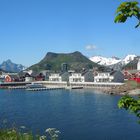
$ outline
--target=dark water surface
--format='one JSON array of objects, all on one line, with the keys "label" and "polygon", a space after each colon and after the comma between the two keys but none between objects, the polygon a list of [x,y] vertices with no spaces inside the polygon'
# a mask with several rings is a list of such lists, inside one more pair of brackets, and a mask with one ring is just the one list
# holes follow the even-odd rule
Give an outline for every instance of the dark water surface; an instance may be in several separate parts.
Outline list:
[{"label": "dark water surface", "polygon": [[56,128],[61,131],[61,139],[64,140],[140,140],[140,126],[137,122],[137,118],[133,115],[131,115],[125,111],[118,109],[117,104],[120,97],[118,96],[113,96],[104,94],[91,90],[64,90],[50,91],[32,92],[21,90],[0,90],[0,122],[6,119],[8,120],[8,124],[16,124],[16,126],[25,126],[34,132],[43,133],[46,129],[51,127]]}]

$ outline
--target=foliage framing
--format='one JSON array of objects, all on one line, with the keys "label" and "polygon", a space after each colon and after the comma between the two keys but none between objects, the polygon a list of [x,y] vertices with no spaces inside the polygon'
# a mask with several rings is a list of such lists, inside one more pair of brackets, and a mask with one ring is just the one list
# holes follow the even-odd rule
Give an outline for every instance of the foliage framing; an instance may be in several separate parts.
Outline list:
[{"label": "foliage framing", "polygon": [[55,128],[49,128],[46,130],[46,134],[41,136],[39,135],[34,135],[30,132],[21,132],[18,130],[14,128],[11,129],[3,128],[4,129],[0,128],[0,140],[58,140],[59,138],[60,131],[59,131]]},{"label": "foliage framing", "polygon": [[[114,21],[116,23],[122,23],[126,22],[127,19],[133,17],[134,17],[138,20],[138,24],[134,27],[136,28],[140,26],[140,11],[139,2],[135,1],[130,1],[128,2],[124,2],[120,4],[116,11],[116,15],[117,14]],[[140,123],[140,99],[136,99],[132,97],[128,96],[124,96],[119,100],[118,105],[118,107],[121,108],[128,110],[132,113],[133,113],[137,116],[139,120],[138,122]]]},{"label": "foliage framing", "polygon": [[119,108],[123,108],[130,111],[130,113],[133,113],[138,117],[139,121],[138,121],[140,124],[140,99],[136,99],[132,97],[128,96],[124,96],[119,100],[118,105]]},{"label": "foliage framing", "polygon": [[116,11],[116,15],[117,14],[114,21],[116,23],[122,23],[126,22],[127,19],[133,17],[134,17],[138,20],[138,24],[134,27],[136,28],[140,26],[140,11],[139,2],[135,1],[127,1],[129,2],[124,2],[120,4]]}]

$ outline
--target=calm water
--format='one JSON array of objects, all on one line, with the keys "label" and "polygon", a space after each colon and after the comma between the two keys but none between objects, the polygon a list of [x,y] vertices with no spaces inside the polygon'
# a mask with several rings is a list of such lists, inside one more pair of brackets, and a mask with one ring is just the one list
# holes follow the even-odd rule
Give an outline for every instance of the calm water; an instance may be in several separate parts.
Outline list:
[{"label": "calm water", "polygon": [[73,90],[71,91],[67,90],[35,92],[35,93],[27,91],[21,90],[0,90],[0,122],[5,119],[7,119],[9,124],[16,124],[16,126],[20,126],[24,125],[25,126],[34,132],[40,133],[44,132],[47,128],[51,127],[59,129],[61,132],[61,139],[64,140],[133,140],[140,140],[140,126],[137,122],[135,116],[129,114],[125,111],[117,109],[117,103],[120,97],[107,95],[90,90]]}]

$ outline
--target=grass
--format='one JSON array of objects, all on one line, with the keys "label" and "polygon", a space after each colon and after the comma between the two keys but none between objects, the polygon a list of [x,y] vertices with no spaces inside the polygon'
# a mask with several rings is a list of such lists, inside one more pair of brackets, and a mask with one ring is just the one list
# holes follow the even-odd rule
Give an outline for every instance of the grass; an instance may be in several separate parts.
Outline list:
[{"label": "grass", "polygon": [[140,87],[140,84],[135,81],[131,80],[129,80],[125,82],[127,86],[131,88],[131,89],[135,89]]}]

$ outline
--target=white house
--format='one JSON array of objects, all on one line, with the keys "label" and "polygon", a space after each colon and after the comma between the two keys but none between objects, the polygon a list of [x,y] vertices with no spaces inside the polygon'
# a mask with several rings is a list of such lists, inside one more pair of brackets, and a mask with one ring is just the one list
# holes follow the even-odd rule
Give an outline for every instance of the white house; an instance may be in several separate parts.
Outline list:
[{"label": "white house", "polygon": [[34,81],[34,78],[30,76],[26,77],[25,78],[25,82],[30,82]]},{"label": "white house", "polygon": [[85,81],[85,77],[81,75],[83,74],[79,73],[72,73],[70,77],[69,75],[69,82],[84,82]]},{"label": "white house", "polygon": [[140,59],[138,59],[137,68],[138,72],[140,69]]},{"label": "white house", "polygon": [[3,82],[4,82],[5,78],[5,76],[1,75],[0,76],[0,83]]},{"label": "white house", "polygon": [[56,82],[62,82],[62,77],[59,75],[61,74],[53,73],[51,75],[50,73],[49,80],[50,81],[56,81],[54,82],[58,81]]},{"label": "white house", "polygon": [[111,75],[110,74],[110,73],[98,73],[97,76],[94,76],[94,82],[110,82],[115,78]]}]

